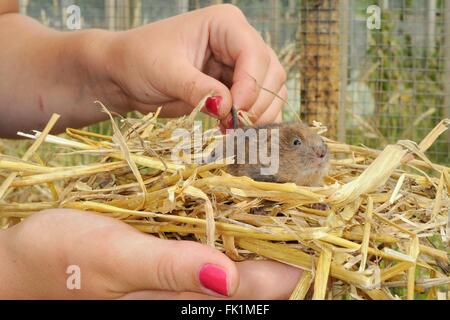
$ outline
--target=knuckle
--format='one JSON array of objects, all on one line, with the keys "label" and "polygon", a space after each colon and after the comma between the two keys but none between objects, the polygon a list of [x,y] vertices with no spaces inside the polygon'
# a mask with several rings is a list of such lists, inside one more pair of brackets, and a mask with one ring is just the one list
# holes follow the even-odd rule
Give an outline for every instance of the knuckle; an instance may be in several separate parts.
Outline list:
[{"label": "knuckle", "polygon": [[271,60],[271,62],[276,70],[276,76],[278,81],[282,84],[284,84],[287,80],[287,74],[284,67],[279,60],[277,55],[273,49],[269,47],[268,48],[270,49],[268,49]]},{"label": "knuckle", "polygon": [[283,67],[281,65],[278,72],[278,81],[282,84],[284,84],[287,80],[287,74]]},{"label": "knuckle", "polygon": [[182,87],[182,92],[181,94],[186,100],[191,101],[195,92],[196,86],[197,88],[198,79],[194,78],[193,79],[186,81]]},{"label": "knuckle", "polygon": [[245,16],[241,9],[235,5],[228,3],[224,4],[221,4],[220,6],[224,13],[230,14],[234,16],[238,16],[242,18],[245,18]]},{"label": "knuckle", "polygon": [[64,217],[64,213],[62,212],[67,212],[66,210],[60,209],[45,209],[33,215],[32,217],[36,218],[45,219],[57,217],[61,217],[62,218]]},{"label": "knuckle", "polygon": [[260,56],[259,59],[263,65],[268,66],[272,63],[272,58],[269,50],[267,50],[267,47],[264,42],[261,42]]},{"label": "knuckle", "polygon": [[155,277],[156,284],[158,288],[154,289],[160,289],[172,291],[177,291],[181,289],[180,284],[177,279],[178,279],[176,269],[172,259],[170,255],[166,254],[161,256],[156,264]]},{"label": "knuckle", "polygon": [[30,217],[19,223],[17,227],[21,230],[27,230],[24,232],[25,234],[28,232],[32,233],[37,232],[38,234],[40,229],[44,227],[48,227],[54,225],[55,225],[56,220],[59,225],[65,225],[69,222],[68,215],[70,214],[70,210],[58,209],[46,209],[31,215]]}]

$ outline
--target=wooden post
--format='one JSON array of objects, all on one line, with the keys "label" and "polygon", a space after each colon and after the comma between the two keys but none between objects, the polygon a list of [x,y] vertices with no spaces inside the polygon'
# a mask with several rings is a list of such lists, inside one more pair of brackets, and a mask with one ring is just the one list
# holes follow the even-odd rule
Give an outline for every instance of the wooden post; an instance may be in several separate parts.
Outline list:
[{"label": "wooden post", "polygon": [[132,0],[131,8],[132,14],[130,25],[130,27],[137,27],[141,25],[142,23],[142,0]]},{"label": "wooden post", "polygon": [[131,25],[130,12],[130,0],[116,0],[117,5],[116,14],[116,28],[119,30],[125,30],[129,29]]},{"label": "wooden post", "polygon": [[[444,52],[444,59],[445,67],[443,79],[444,89],[444,114],[445,118],[450,118],[450,0],[445,0],[444,5],[444,44],[443,48]],[[450,130],[447,133],[446,145],[447,143],[447,161],[450,161]]]},{"label": "wooden post", "polygon": [[271,0],[270,17],[271,28],[270,37],[271,42],[270,45],[275,48],[279,47],[280,29],[280,4],[278,0]]},{"label": "wooden post", "polygon": [[179,13],[183,13],[188,12],[189,8],[189,0],[178,0],[177,3],[177,8]]},{"label": "wooden post", "polygon": [[20,1],[19,5],[20,13],[23,15],[27,15],[28,11],[29,0],[24,0]]},{"label": "wooden post", "polygon": [[301,21],[300,44],[301,51],[300,70],[302,87],[301,90],[301,113],[304,121],[311,125],[313,120],[320,121],[328,127],[328,137],[335,139],[337,138],[337,130],[339,103],[339,87],[340,78],[339,74],[340,64],[339,27],[339,2],[332,0],[303,0],[301,10]]},{"label": "wooden post", "polygon": [[105,13],[106,25],[108,29],[113,31],[116,30],[115,17],[116,8],[115,7],[115,0],[105,0]]},{"label": "wooden post", "polygon": [[349,35],[349,29],[350,7],[349,0],[341,0],[339,9],[339,19],[340,41],[339,45],[340,55],[339,96],[338,118],[337,131],[337,139],[342,142],[346,142],[346,119],[347,93],[348,71],[348,57]]},{"label": "wooden post", "polygon": [[426,48],[427,56],[431,56],[435,50],[436,48],[436,19],[437,9],[436,11],[437,0],[428,0],[426,3],[426,16],[427,14],[426,21]]}]

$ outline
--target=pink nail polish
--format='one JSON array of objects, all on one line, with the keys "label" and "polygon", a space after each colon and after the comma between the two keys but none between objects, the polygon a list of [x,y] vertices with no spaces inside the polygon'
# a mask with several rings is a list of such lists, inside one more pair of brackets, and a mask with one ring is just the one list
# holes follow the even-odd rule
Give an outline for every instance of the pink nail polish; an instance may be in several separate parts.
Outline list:
[{"label": "pink nail polish", "polygon": [[220,96],[211,96],[213,97],[208,97],[205,102],[205,106],[209,113],[214,114],[212,115],[218,116],[219,112],[219,107],[222,101],[222,97]]},{"label": "pink nail polish", "polygon": [[199,279],[201,284],[206,288],[224,296],[227,296],[228,294],[227,276],[225,271],[221,268],[215,265],[211,264],[205,264],[201,269],[199,275]]},{"label": "pink nail polish", "polygon": [[230,116],[226,121],[226,128],[229,129],[234,129],[233,117]]},{"label": "pink nail polish", "polygon": [[219,125],[219,129],[221,133],[222,134],[226,134],[226,129],[224,125],[220,124]]}]

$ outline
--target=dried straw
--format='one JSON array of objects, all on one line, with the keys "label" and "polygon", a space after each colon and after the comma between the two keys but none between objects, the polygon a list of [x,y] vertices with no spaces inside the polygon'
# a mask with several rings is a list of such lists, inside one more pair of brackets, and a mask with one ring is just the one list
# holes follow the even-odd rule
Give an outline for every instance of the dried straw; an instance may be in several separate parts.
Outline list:
[{"label": "dried straw", "polygon": [[[281,184],[254,181],[247,177],[234,177],[226,173],[226,165],[219,163],[191,163],[212,150],[215,140],[210,130],[201,134],[202,143],[191,148],[193,154],[179,154],[185,163],[174,162],[171,153],[180,141],[171,138],[177,129],[185,129],[193,134],[193,122],[202,106],[202,101],[190,116],[163,122],[158,119],[159,111],[136,119],[124,119],[122,129],[117,125],[109,112],[104,108],[112,120],[113,137],[82,130],[68,129],[65,137],[48,134],[58,118],[54,115],[44,131],[20,135],[36,141],[21,159],[0,154],[0,176],[4,177],[0,190],[0,216],[5,228],[38,211],[53,208],[72,208],[91,211],[121,220],[139,230],[168,239],[188,239],[214,246],[236,261],[269,258],[304,270],[290,299],[340,299],[344,298],[367,299],[413,299],[425,295],[429,298],[441,298],[447,293],[449,284],[448,231],[450,169],[447,165],[432,163],[425,155],[426,150],[448,129],[450,120],[443,120],[418,144],[411,141],[402,141],[378,150],[326,140],[333,155],[332,168],[323,187],[303,187],[291,183]],[[43,163],[36,152],[43,141],[59,150],[51,163]],[[64,166],[65,160],[81,155],[91,161],[73,166]]]}]

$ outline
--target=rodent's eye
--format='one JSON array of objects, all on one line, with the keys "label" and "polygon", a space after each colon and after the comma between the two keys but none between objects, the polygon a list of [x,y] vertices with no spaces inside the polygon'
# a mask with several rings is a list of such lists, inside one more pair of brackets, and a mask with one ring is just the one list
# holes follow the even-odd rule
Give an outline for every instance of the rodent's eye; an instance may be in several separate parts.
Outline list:
[{"label": "rodent's eye", "polygon": [[302,144],[302,142],[299,138],[295,138],[292,143],[294,144],[292,145],[298,146]]}]

